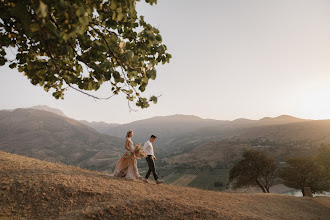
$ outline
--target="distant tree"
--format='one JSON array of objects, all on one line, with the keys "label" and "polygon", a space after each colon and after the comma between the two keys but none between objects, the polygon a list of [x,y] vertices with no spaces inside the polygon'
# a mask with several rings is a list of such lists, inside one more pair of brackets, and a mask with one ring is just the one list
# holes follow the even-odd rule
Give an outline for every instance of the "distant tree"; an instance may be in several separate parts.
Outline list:
[{"label": "distant tree", "polygon": [[329,189],[329,183],[325,177],[322,173],[322,169],[315,161],[312,157],[302,157],[298,158],[288,158],[286,161],[286,165],[280,169],[279,175],[283,180],[283,184],[291,188],[300,190],[305,196],[304,187],[310,187],[312,193],[321,193]]},{"label": "distant tree", "polygon": [[248,186],[252,186],[256,185],[260,187],[264,193],[268,193],[271,185],[276,176],[277,167],[274,159],[267,155],[266,153],[254,150],[246,150],[243,154],[243,158],[234,165],[231,169],[229,173],[229,181],[233,183],[233,188],[239,188]]},{"label": "distant tree", "polygon": [[[326,179],[330,181],[330,145],[328,145],[322,144],[320,147],[318,152],[314,159],[317,165],[319,165],[322,173],[322,175],[324,175]],[[329,184],[330,186],[330,183]]]},{"label": "distant tree", "polygon": [[[129,101],[142,108],[148,107],[150,102],[157,103],[157,97],[153,96],[149,98],[142,97],[140,93],[144,92],[150,79],[154,80],[156,76],[155,66],[160,63],[165,64],[172,57],[168,53],[158,29],[145,22],[143,15],[138,17],[135,7],[136,2],[141,0],[10,0],[2,0],[0,6],[0,66],[8,64],[10,68],[16,68],[30,79],[33,85],[39,84],[47,92],[51,89],[55,90],[52,95],[57,99],[64,97],[64,93],[69,87],[97,99],[101,98],[85,92],[99,89],[104,82],[108,82],[112,86],[106,99],[123,92]],[[6,56],[9,47],[15,58],[11,59]],[[158,0],[144,0],[149,4],[154,5]]]}]

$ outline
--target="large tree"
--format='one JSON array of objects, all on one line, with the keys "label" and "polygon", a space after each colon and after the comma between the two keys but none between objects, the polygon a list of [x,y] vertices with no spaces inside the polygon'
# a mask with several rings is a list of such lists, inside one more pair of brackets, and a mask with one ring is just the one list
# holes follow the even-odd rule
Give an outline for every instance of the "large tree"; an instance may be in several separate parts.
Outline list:
[{"label": "large tree", "polygon": [[[85,90],[98,90],[105,81],[111,84],[108,98],[119,93],[124,93],[129,101],[134,102],[137,106],[144,108],[148,107],[150,102],[157,102],[157,97],[153,96],[146,98],[140,94],[145,91],[150,79],[154,80],[156,76],[155,66],[160,63],[165,64],[172,56],[166,52],[166,46],[162,44],[162,38],[158,29],[145,22],[144,17],[138,16],[134,5],[140,0],[7,0],[2,0],[0,6],[0,65],[9,64],[9,68],[16,68],[30,79],[32,84],[42,86],[47,92],[52,88],[54,98],[63,98],[65,92],[69,87],[96,98],[101,98],[88,93]],[[15,56],[12,60],[5,54],[11,50]],[[144,0],[152,6],[158,0]]]},{"label": "large tree", "polygon": [[312,193],[321,193],[325,191],[329,190],[330,186],[326,178],[323,174],[322,169],[315,161],[312,157],[302,157],[298,158],[288,158],[286,161],[286,165],[280,169],[280,176],[283,180],[284,185],[299,190],[305,195],[304,187],[310,187]]},{"label": "large tree", "polygon": [[251,150],[246,150],[243,154],[243,158],[234,165],[231,169],[229,175],[229,181],[233,183],[233,188],[239,188],[247,186],[254,186],[256,185],[260,187],[264,193],[268,193],[271,185],[276,176],[277,167],[274,159],[267,155],[266,153],[250,149]]},{"label": "large tree", "polygon": [[[317,165],[320,166],[321,172],[324,177],[330,181],[330,145],[328,145],[322,144],[319,149],[319,150],[314,159]],[[329,184],[329,189],[330,187],[330,182]]]}]

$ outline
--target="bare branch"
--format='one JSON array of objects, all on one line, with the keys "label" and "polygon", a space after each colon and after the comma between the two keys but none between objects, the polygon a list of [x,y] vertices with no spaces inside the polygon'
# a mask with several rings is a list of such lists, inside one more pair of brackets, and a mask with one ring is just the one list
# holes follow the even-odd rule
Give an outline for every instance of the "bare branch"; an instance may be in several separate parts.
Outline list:
[{"label": "bare branch", "polygon": [[79,92],[84,94],[85,95],[86,95],[95,99],[102,100],[106,100],[111,98],[116,94],[114,94],[110,96],[105,98],[101,98],[90,94],[83,91],[74,87],[69,83],[66,82],[70,88],[71,88]]}]

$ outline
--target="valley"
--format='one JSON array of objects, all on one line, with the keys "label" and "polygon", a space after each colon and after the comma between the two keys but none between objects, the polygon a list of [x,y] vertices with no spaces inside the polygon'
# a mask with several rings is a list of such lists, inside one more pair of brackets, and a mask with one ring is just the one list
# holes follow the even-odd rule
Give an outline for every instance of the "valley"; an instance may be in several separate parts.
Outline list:
[{"label": "valley", "polygon": [[[143,143],[149,138],[150,134],[156,134],[158,138],[154,145],[155,153],[157,157],[157,168],[160,176],[170,184],[220,191],[228,189],[228,172],[232,165],[239,160],[244,149],[256,149],[265,152],[276,159],[276,163],[282,163],[287,157],[310,155],[315,154],[321,143],[330,144],[330,120],[310,120],[300,119],[290,116],[281,116],[274,118],[265,118],[258,120],[239,119],[232,121],[224,121],[204,119],[195,116],[179,115],[156,117],[121,125],[117,124],[108,124],[104,122],[81,122],[68,117],[62,111],[44,106],[31,108],[8,111],[0,111],[0,150],[53,162],[65,164],[102,172],[108,174],[112,172],[117,162],[124,152],[124,136],[127,130],[133,129],[135,134],[133,138],[134,144]],[[137,162],[141,172],[148,166],[143,158]]]}]

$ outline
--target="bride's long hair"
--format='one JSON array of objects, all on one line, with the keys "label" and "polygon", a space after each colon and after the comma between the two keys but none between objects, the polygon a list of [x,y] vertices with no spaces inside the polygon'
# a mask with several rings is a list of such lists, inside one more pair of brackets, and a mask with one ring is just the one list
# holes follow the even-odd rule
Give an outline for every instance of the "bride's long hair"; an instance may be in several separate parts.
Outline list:
[{"label": "bride's long hair", "polygon": [[133,131],[131,130],[129,130],[126,135],[126,138],[129,138]]}]

